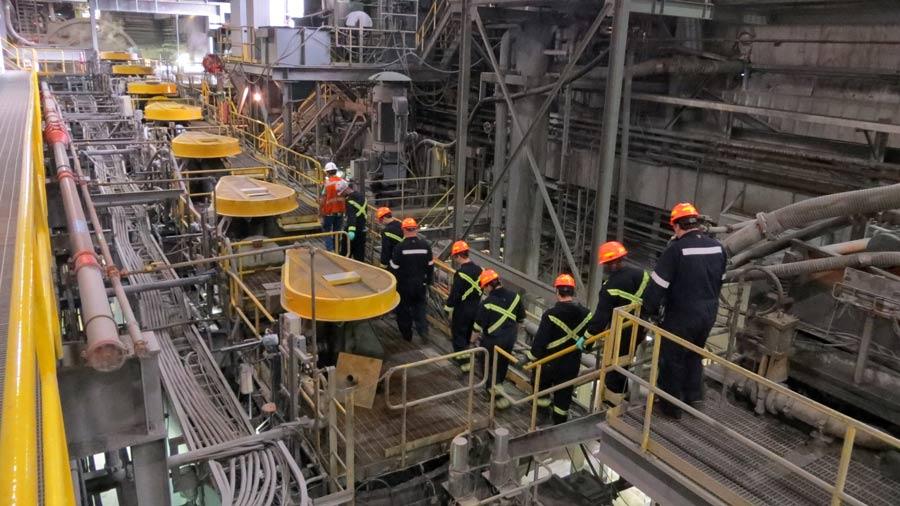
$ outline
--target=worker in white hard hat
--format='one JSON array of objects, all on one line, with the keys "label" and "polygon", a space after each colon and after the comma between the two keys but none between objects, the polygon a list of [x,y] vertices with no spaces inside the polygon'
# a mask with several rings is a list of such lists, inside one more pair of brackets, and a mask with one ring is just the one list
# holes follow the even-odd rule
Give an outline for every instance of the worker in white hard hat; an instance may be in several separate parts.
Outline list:
[{"label": "worker in white hard hat", "polygon": [[[346,208],[345,198],[342,194],[347,187],[347,182],[337,175],[338,169],[337,165],[332,162],[328,162],[325,166],[324,170],[326,175],[320,200],[319,207],[323,232],[333,232],[342,230],[342,224],[343,218]],[[325,247],[330,251],[335,251],[335,243],[334,236],[329,235],[325,237]]]}]

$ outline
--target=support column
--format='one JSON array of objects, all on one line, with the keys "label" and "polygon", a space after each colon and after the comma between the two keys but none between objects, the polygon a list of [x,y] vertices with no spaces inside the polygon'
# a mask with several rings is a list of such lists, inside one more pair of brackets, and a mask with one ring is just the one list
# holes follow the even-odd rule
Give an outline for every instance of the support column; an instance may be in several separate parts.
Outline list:
[{"label": "support column", "polygon": [[99,53],[98,30],[96,15],[97,9],[97,0],[89,0],[88,3],[90,27],[91,31],[91,38],[92,48],[97,54],[99,60]]},{"label": "support column", "polygon": [[293,106],[292,99],[292,84],[288,81],[284,81],[282,84],[282,108],[281,112],[283,121],[283,135],[284,140],[281,144],[289,148],[293,145],[292,118],[292,110]]},{"label": "support column", "polygon": [[[527,156],[520,152],[513,160],[509,176],[507,204],[506,237],[504,256],[505,263],[516,269],[535,277],[538,273],[541,253],[540,248],[544,203],[540,197],[535,179],[531,173]],[[517,69],[526,82],[538,82],[544,78],[548,67],[549,60],[543,53],[552,40],[552,31],[547,24],[530,23],[523,26],[521,31],[517,33],[513,47]],[[537,115],[544,98],[541,94],[521,98],[514,103],[515,111],[521,122],[521,129],[512,129],[510,140],[515,145],[522,141],[525,132],[535,122],[534,133],[525,143],[530,148],[539,167],[543,167],[546,161],[547,141],[547,115]]]},{"label": "support column", "polygon": [[[621,140],[617,196],[617,223],[616,240],[620,242],[624,241],[626,195],[627,191],[628,164],[629,158],[630,124],[630,114],[632,83],[633,79],[630,72],[626,72],[624,86],[622,102],[621,123]],[[634,63],[634,55],[633,51],[628,51],[626,60],[629,69]]]},{"label": "support column", "polygon": [[166,454],[166,439],[162,439],[155,441],[131,447],[136,494],[144,504],[150,504],[164,506],[170,506],[170,495]]},{"label": "support column", "polygon": [[[495,127],[494,150],[494,162],[492,184],[497,187],[491,203],[490,238],[490,250],[492,257],[499,259],[501,255],[503,227],[505,186],[509,178],[504,177],[503,172],[506,165],[508,134],[508,109],[504,100],[495,102]],[[499,56],[499,68],[505,75],[509,66],[511,33],[508,29],[501,38]],[[502,91],[499,86],[495,86],[494,97],[502,97]]]},{"label": "support column", "polygon": [[461,7],[458,90],[457,98],[456,155],[454,213],[453,234],[453,239],[465,239],[461,236],[465,223],[465,210],[466,180],[468,124],[469,109],[468,105],[471,65],[471,24],[469,8],[469,0],[462,0]]},{"label": "support column", "polygon": [[[615,0],[613,26],[608,74],[604,107],[600,148],[601,158],[600,175],[596,189],[593,234],[591,256],[596,255],[599,247],[607,239],[611,196],[616,154],[616,142],[620,110],[629,17],[628,0]],[[596,305],[600,288],[602,284],[602,266],[592,259],[588,286],[589,308]]]}]

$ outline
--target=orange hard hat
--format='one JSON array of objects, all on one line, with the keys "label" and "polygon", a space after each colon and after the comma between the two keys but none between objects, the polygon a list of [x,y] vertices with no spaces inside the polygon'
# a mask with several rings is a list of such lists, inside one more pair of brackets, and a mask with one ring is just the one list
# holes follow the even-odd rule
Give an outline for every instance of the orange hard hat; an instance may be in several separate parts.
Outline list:
[{"label": "orange hard hat", "polygon": [[622,244],[616,241],[612,241],[604,243],[600,246],[598,254],[598,263],[603,264],[614,261],[627,255],[627,250]]},{"label": "orange hard hat", "polygon": [[479,275],[479,285],[483,288],[492,281],[499,279],[499,274],[495,271],[491,269],[486,269]]},{"label": "orange hard hat", "polygon": [[454,242],[451,248],[451,256],[454,256],[460,253],[467,252],[470,250],[469,245],[463,239],[458,241]]},{"label": "orange hard hat", "polygon": [[412,218],[406,218],[402,221],[401,225],[401,229],[414,229],[418,228],[418,226],[416,220]]},{"label": "orange hard hat", "polygon": [[381,207],[377,209],[376,214],[376,219],[380,220],[381,219],[388,214],[392,213],[391,209],[387,207]]},{"label": "orange hard hat", "polygon": [[679,203],[671,210],[670,225],[674,227],[675,222],[679,219],[687,217],[700,217],[699,213],[693,204],[684,202],[686,203]]},{"label": "orange hard hat", "polygon": [[572,275],[568,274],[560,274],[556,279],[554,283],[554,288],[564,287],[568,287],[575,288],[576,286],[575,280]]}]

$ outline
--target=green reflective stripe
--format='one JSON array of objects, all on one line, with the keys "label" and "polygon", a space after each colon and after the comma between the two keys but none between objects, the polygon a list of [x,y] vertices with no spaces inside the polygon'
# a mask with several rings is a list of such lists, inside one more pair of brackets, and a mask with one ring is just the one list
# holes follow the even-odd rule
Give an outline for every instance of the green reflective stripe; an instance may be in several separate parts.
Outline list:
[{"label": "green reflective stripe", "polygon": [[469,289],[464,293],[461,300],[464,301],[471,295],[473,291],[477,291],[479,297],[482,293],[482,290],[476,281],[472,278],[463,272],[458,270],[457,273],[462,279],[466,281],[471,285]]},{"label": "green reflective stripe", "polygon": [[517,295],[508,309],[502,308],[494,304],[485,304],[485,309],[489,309],[497,312],[501,314],[501,317],[492,325],[488,328],[487,332],[490,334],[494,332],[508,319],[515,321],[516,317],[513,312],[520,300],[520,296]]},{"label": "green reflective stripe", "polygon": [[552,342],[548,345],[548,349],[557,347],[565,344],[570,339],[577,341],[581,337],[580,335],[593,316],[591,312],[586,317],[574,330],[569,328],[565,323],[558,318],[552,315],[549,315],[549,320],[562,330],[565,334],[565,336]]},{"label": "green reflective stripe", "polygon": [[553,406],[553,409],[554,413],[564,416],[565,416],[569,413],[568,412],[567,410],[564,410],[556,406]]},{"label": "green reflective stripe", "polygon": [[385,236],[398,242],[402,242],[403,239],[399,236],[390,232],[385,231],[383,233]]},{"label": "green reflective stripe", "polygon": [[356,231],[356,227],[355,226],[351,226],[346,230],[355,232]]},{"label": "green reflective stripe", "polygon": [[482,331],[482,327],[477,323],[475,323],[473,327],[476,331],[480,332]]},{"label": "green reflective stripe", "polygon": [[361,216],[365,216],[366,212],[366,201],[361,205],[354,201],[347,198],[346,202],[350,204],[357,209],[355,216],[357,217]]},{"label": "green reflective stripe", "polygon": [[611,296],[623,298],[633,303],[642,303],[642,296],[650,278],[648,273],[644,271],[642,282],[637,292],[633,294],[620,289],[611,289],[607,290]]},{"label": "green reflective stripe", "polygon": [[527,359],[534,361],[538,360],[536,356],[532,354],[531,350],[526,351],[526,353]]}]

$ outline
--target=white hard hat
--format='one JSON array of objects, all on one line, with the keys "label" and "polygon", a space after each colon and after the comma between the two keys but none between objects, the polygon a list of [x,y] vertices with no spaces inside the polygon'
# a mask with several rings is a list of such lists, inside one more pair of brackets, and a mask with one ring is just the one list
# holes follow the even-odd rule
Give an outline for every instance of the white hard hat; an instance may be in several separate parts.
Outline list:
[{"label": "white hard hat", "polygon": [[327,172],[336,171],[339,169],[338,168],[336,164],[332,162],[328,162],[325,166],[325,171]]},{"label": "white hard hat", "polygon": [[344,180],[339,181],[335,183],[335,188],[337,193],[340,194],[347,190],[349,186],[348,182]]}]

